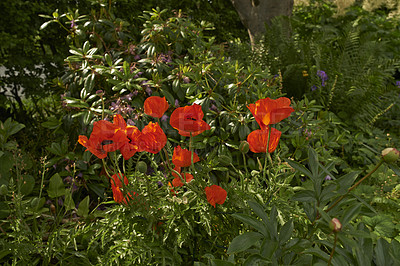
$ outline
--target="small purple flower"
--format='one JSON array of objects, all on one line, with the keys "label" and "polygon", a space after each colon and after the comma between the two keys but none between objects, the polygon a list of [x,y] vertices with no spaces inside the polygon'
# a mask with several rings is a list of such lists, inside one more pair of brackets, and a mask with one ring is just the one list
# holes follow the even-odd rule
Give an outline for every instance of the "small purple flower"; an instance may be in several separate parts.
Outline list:
[{"label": "small purple flower", "polygon": [[319,88],[315,85],[314,84],[311,88],[311,91],[314,91]]},{"label": "small purple flower", "polygon": [[396,85],[399,89],[400,87],[400,81],[396,81]]},{"label": "small purple flower", "polygon": [[132,93],[130,93],[121,97],[122,100],[126,100],[131,101],[133,96],[135,95]]},{"label": "small purple flower", "polygon": [[161,121],[165,121],[164,122],[168,120],[169,116],[168,116],[164,114],[161,118]]},{"label": "small purple flower", "polygon": [[131,119],[129,119],[125,122],[127,122],[127,125],[134,126],[135,124],[135,122]]},{"label": "small purple flower", "polygon": [[158,188],[159,188],[163,186],[163,183],[160,181],[157,182]]},{"label": "small purple flower", "polygon": [[328,175],[325,177],[325,180],[332,180],[332,177]]},{"label": "small purple flower", "polygon": [[71,24],[71,28],[74,28],[78,25],[76,24],[74,19],[73,18],[70,22]]},{"label": "small purple flower", "polygon": [[210,110],[217,112],[219,111],[216,105],[214,104],[212,104],[210,108]]},{"label": "small purple flower", "polygon": [[183,76],[183,82],[187,84],[188,83],[190,83],[190,78],[185,76],[184,78]]},{"label": "small purple flower", "polygon": [[326,83],[325,83],[328,79],[328,78],[327,74],[323,71],[322,70],[318,70],[317,73],[317,77],[318,75],[321,79],[321,86],[324,87],[325,87]]},{"label": "small purple flower", "polygon": [[175,103],[175,108],[178,108],[179,107],[179,103],[178,99],[176,99],[174,105]]},{"label": "small purple flower", "polygon": [[152,92],[151,88],[149,87],[148,86],[145,90],[148,95],[151,96]]}]

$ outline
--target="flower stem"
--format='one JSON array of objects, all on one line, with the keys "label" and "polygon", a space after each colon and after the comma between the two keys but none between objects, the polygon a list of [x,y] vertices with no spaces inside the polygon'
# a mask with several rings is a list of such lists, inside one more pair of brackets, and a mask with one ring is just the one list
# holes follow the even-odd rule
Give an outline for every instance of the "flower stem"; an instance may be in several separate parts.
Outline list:
[{"label": "flower stem", "polygon": [[382,165],[384,161],[383,160],[379,160],[381,161],[376,165],[374,169],[362,178],[350,188],[349,189],[348,191],[337,200],[336,200],[334,204],[329,207],[326,211],[327,212],[331,210],[333,208],[346,196],[355,188],[364,180],[370,176]]},{"label": "flower stem", "polygon": [[267,158],[269,157],[272,164],[272,160],[269,153],[269,145],[270,139],[272,128],[273,127],[269,126],[268,137],[267,146],[266,150],[264,166],[263,173],[263,180],[265,180],[266,172]]},{"label": "flower stem", "polygon": [[334,233],[335,237],[334,240],[334,245],[332,249],[328,263],[328,266],[332,265],[331,264],[332,259],[334,254],[337,243],[337,232]]}]

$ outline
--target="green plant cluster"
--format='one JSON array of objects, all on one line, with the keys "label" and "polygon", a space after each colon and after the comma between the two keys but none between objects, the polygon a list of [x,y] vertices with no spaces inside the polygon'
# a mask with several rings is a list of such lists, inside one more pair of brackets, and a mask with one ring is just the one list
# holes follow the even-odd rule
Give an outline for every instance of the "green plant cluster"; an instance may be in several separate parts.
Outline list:
[{"label": "green plant cluster", "polygon": [[[397,68],[398,34],[390,30],[398,24],[380,12],[368,13],[355,6],[343,17],[334,17],[335,6],[323,1],[315,1],[311,6],[298,8],[291,19],[278,19],[269,27],[264,42],[253,50],[239,40],[222,44],[211,23],[194,20],[184,12],[153,9],[133,18],[117,18],[118,6],[129,6],[128,2],[94,1],[92,11],[53,12],[42,26],[42,30],[60,27],[66,29],[69,52],[64,55],[64,72],[53,84],[62,95],[25,103],[38,111],[34,116],[38,123],[33,126],[8,119],[0,122],[0,262],[5,265],[109,265],[113,264],[160,265],[400,265],[400,230],[398,210],[400,206],[399,162],[383,163],[381,149],[400,146],[398,126],[398,89],[393,76]],[[165,116],[160,123],[170,142],[166,148],[170,153],[177,144],[194,149],[201,159],[193,168],[197,174],[187,187],[170,189],[171,176],[159,154],[137,154],[126,162],[115,152],[110,154],[114,169],[121,168],[138,194],[137,200],[128,206],[115,203],[103,162],[77,143],[79,135],[89,135],[96,120],[109,119],[117,113],[140,129],[153,120],[143,112],[143,101],[150,96],[166,97],[170,110],[195,103],[202,106],[205,120],[212,128],[193,138],[191,143],[170,126]],[[284,95],[292,97],[293,114],[275,126],[282,134],[278,148],[272,155],[249,152],[240,148],[250,132],[259,128],[246,105],[267,97],[275,99]],[[215,208],[208,203],[205,194],[198,190],[206,182],[223,185],[229,194],[226,202]]]}]

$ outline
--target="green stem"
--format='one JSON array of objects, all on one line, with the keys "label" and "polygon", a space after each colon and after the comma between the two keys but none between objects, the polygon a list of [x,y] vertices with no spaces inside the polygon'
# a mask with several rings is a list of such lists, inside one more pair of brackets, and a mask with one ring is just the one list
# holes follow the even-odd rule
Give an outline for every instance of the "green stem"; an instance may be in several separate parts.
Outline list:
[{"label": "green stem", "polygon": [[[265,157],[265,159],[263,173],[263,180],[266,180],[265,175],[266,175],[266,171],[267,159],[270,155],[269,154],[269,145],[270,139],[272,128],[273,127],[269,126],[268,136],[266,152]],[[269,160],[272,162],[272,159]]]},{"label": "green stem", "polygon": [[383,160],[379,160],[381,161],[376,165],[374,169],[362,178],[350,188],[349,189],[348,191],[337,200],[336,200],[334,204],[329,207],[326,211],[327,212],[328,212],[333,208],[346,196],[355,188],[364,180],[370,176],[382,165],[384,161]]},{"label": "green stem", "polygon": [[331,253],[330,256],[328,263],[328,266],[332,265],[331,264],[332,259],[334,254],[337,243],[337,232],[335,232],[334,245]]}]

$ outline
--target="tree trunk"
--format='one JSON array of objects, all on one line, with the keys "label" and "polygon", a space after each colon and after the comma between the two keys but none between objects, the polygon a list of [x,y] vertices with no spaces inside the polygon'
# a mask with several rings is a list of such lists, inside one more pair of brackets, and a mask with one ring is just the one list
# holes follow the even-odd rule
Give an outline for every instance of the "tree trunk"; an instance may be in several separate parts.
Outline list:
[{"label": "tree trunk", "polygon": [[253,48],[254,44],[262,37],[265,32],[265,24],[270,24],[273,17],[281,15],[290,16],[293,8],[294,0],[230,0],[237,11],[241,20],[243,24],[248,30],[250,41]]}]

